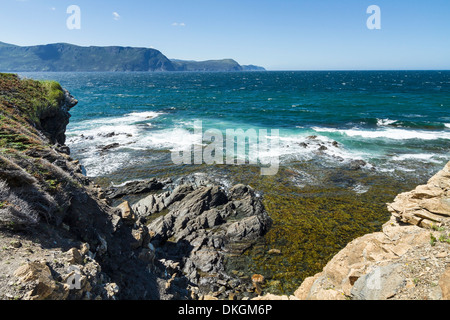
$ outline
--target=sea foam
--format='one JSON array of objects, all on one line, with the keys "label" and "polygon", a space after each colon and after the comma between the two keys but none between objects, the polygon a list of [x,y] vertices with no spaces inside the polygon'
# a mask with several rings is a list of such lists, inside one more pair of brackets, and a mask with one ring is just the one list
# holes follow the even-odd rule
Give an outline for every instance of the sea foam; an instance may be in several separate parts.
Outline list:
[{"label": "sea foam", "polygon": [[415,139],[424,140],[431,140],[446,139],[450,139],[450,133],[447,131],[434,131],[412,130],[397,129],[393,128],[389,128],[378,130],[349,129],[341,129],[329,128],[313,127],[312,129],[317,132],[330,133],[338,133],[350,137],[359,137],[367,139],[382,139],[405,140]]}]

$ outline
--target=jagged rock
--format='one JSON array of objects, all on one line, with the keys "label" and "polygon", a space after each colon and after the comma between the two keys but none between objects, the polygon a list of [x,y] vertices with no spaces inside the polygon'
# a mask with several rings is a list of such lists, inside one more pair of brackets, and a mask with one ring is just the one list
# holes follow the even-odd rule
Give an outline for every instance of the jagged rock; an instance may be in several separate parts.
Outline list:
[{"label": "jagged rock", "polygon": [[20,267],[15,271],[14,275],[20,279],[23,284],[32,284],[32,289],[25,295],[24,300],[43,300],[47,299],[52,300],[62,300],[66,299],[69,293],[68,285],[55,282],[53,278],[50,270],[45,262],[39,261],[32,262]]},{"label": "jagged rock", "polygon": [[[254,241],[268,231],[271,221],[266,212],[260,198],[256,196],[252,188],[242,185],[238,185],[230,189],[228,193],[218,186],[211,184],[198,187],[186,185],[179,186],[171,193],[164,195],[162,199],[166,199],[164,209],[168,209],[168,213],[155,219],[148,224],[149,231],[152,236],[151,243],[158,247],[158,251],[172,257],[179,256],[183,263],[180,267],[190,283],[199,285],[203,294],[213,291],[215,284],[224,280],[225,270],[225,252],[237,252],[234,248],[239,247],[242,251],[251,246]],[[155,210],[156,196],[149,197],[137,203],[134,207],[139,214],[157,213],[159,209]],[[216,276],[203,278],[199,275],[205,273]],[[223,294],[229,296],[224,291],[216,294]]]},{"label": "jagged rock", "polygon": [[267,224],[261,217],[255,216],[250,216],[252,217],[245,218],[240,221],[234,223],[229,226],[226,233],[227,237],[229,237],[232,242],[238,242],[244,239],[250,240],[254,240],[261,236],[266,232]]},{"label": "jagged rock", "polygon": [[[8,254],[8,263],[0,263],[0,299],[7,297],[30,299],[106,299],[110,298],[133,299],[169,299],[175,297],[165,292],[160,284],[164,274],[159,263],[149,269],[148,256],[139,254],[148,243],[149,237],[141,221],[134,218],[129,204],[122,210],[111,207],[108,202],[100,199],[106,197],[90,179],[83,175],[82,166],[69,156],[70,150],[65,144],[65,130],[70,118],[69,110],[77,101],[66,91],[62,92],[58,84],[51,82],[44,83],[28,79],[23,81],[16,75],[0,74],[0,112],[5,118],[4,125],[11,137],[20,136],[27,150],[12,150],[17,156],[0,155],[0,186],[3,206],[0,210],[0,232],[3,245],[8,247],[8,252],[3,252],[3,258]],[[13,271],[24,263],[28,271],[22,270],[19,274],[34,280],[21,283],[20,287],[13,286],[14,281],[5,281],[6,277],[13,279]],[[68,290],[65,281],[79,274],[82,290]],[[106,294],[104,283],[115,283],[123,290]],[[10,242],[18,239],[23,243],[23,247],[13,249],[8,246]],[[63,252],[61,248],[79,248],[80,241],[85,244],[79,251]],[[125,192],[138,192],[147,190],[136,185]],[[180,299],[188,296],[183,290],[177,289]],[[160,183],[152,181],[150,188],[161,187]],[[80,272],[66,270],[68,266],[78,268]],[[14,105],[6,102],[14,95]],[[41,265],[31,261],[47,260]],[[172,289],[177,287],[175,280]]]},{"label": "jagged rock", "polygon": [[146,230],[142,227],[138,229],[133,229],[131,235],[132,233],[133,240],[130,244],[130,245],[133,250],[143,246],[145,237],[146,235]]},{"label": "jagged rock", "polygon": [[110,144],[105,146],[98,146],[98,150],[99,148],[101,152],[105,152],[110,150],[113,149],[120,147],[120,144],[118,143],[112,143],[114,144]]},{"label": "jagged rock", "polygon": [[150,179],[141,181],[134,181],[123,184],[125,185],[111,187],[105,190],[105,193],[108,198],[113,199],[121,197],[125,195],[139,194],[154,191],[161,190],[164,186],[163,182],[158,181],[154,178]]},{"label": "jagged rock", "polygon": [[155,207],[155,203],[156,203],[154,195],[150,195],[145,198],[141,200],[133,206],[133,210],[141,217],[146,217],[158,211]]},{"label": "jagged rock", "polygon": [[388,204],[388,210],[398,219],[403,222],[408,223],[422,227],[429,228],[435,225],[441,225],[450,220],[450,161],[443,169],[428,181],[427,185],[418,186],[415,190],[398,195],[392,204]]},{"label": "jagged rock", "polygon": [[136,219],[136,215],[135,215],[133,210],[130,206],[128,201],[125,201],[118,206],[117,207],[121,212],[121,216],[123,220],[125,223],[133,225],[135,223]]},{"label": "jagged rock", "polygon": [[41,277],[51,277],[51,272],[45,262],[39,261],[35,261],[37,262],[28,263],[18,268],[14,273],[15,276],[19,278],[23,283],[32,281],[37,280]]},{"label": "jagged rock", "polygon": [[243,185],[244,184],[239,184],[232,187],[229,192],[232,199],[235,200],[239,200],[244,198],[252,194],[253,193],[253,189],[251,187]]},{"label": "jagged rock", "polygon": [[107,297],[114,300],[116,296],[119,292],[120,290],[119,286],[115,283],[109,283],[105,285],[105,289],[107,294]]},{"label": "jagged rock", "polygon": [[144,249],[139,253],[138,257],[140,260],[150,264],[152,267],[154,264],[155,258],[155,254],[153,250],[149,249]]},{"label": "jagged rock", "polygon": [[80,250],[80,254],[83,255],[87,255],[90,249],[90,247],[88,243],[83,243],[81,246]]},{"label": "jagged rock", "polygon": [[67,253],[68,257],[67,261],[71,264],[81,264],[83,260],[82,256],[79,250],[75,248],[71,248]]}]

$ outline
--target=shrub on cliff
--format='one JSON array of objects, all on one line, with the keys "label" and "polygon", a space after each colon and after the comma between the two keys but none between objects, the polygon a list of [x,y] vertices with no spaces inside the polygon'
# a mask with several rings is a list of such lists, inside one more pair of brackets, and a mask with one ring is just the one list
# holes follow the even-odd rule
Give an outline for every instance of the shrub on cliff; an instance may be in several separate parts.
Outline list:
[{"label": "shrub on cliff", "polygon": [[35,225],[39,220],[38,214],[33,210],[29,204],[20,197],[13,192],[11,190],[6,182],[0,179],[0,227],[5,227],[15,229],[22,228]]}]

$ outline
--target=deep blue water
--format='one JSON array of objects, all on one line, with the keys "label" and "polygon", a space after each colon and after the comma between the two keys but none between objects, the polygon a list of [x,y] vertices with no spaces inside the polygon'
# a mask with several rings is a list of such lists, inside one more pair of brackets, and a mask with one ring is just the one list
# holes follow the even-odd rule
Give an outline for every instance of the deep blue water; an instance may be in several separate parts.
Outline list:
[{"label": "deep blue water", "polygon": [[[76,158],[81,159],[89,176],[97,177],[120,172],[132,172],[138,167],[146,167],[150,170],[163,164],[170,167],[170,157],[155,151],[180,150],[192,144],[193,121],[202,120],[204,129],[280,129],[281,143],[272,152],[281,158],[282,165],[319,158],[330,165],[358,159],[366,160],[367,166],[383,172],[398,170],[413,172],[426,170],[431,172],[443,166],[450,158],[450,71],[368,71],[364,72],[260,72],[226,73],[23,73],[28,78],[57,80],[79,100],[79,104],[72,110],[67,142]],[[100,154],[98,146],[119,143],[121,147]],[[127,174],[122,174],[116,179],[127,180]],[[322,144],[327,146],[327,150],[317,151]],[[333,141],[338,141],[336,145],[329,145]]]}]

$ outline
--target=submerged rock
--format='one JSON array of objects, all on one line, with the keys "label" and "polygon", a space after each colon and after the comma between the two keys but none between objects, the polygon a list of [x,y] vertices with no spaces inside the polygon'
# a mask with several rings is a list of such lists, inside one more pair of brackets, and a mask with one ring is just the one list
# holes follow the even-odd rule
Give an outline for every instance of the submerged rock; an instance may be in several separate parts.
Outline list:
[{"label": "submerged rock", "polygon": [[368,164],[363,160],[352,160],[349,165],[349,169],[352,170],[359,170]]}]

